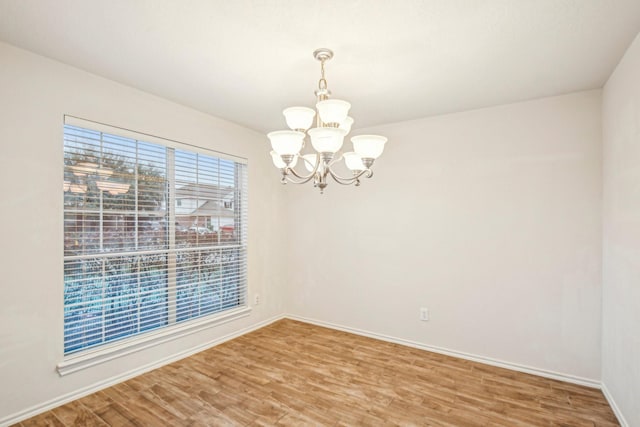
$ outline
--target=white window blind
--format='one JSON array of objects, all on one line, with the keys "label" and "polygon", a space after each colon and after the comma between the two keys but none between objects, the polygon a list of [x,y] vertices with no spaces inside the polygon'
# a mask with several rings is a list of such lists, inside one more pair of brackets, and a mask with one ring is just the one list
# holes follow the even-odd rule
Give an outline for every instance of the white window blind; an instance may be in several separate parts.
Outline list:
[{"label": "white window blind", "polygon": [[66,355],[163,328],[167,328],[247,305],[247,182],[246,163],[170,141],[165,145],[160,138],[147,138],[129,131],[108,133],[100,125],[94,129],[64,124],[64,346]]}]

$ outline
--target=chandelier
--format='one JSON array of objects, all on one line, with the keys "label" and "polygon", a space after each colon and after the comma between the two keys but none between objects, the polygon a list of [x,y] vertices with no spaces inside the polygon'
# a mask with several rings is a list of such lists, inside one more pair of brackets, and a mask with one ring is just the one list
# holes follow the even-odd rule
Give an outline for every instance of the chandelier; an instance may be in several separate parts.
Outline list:
[{"label": "chandelier", "polygon": [[[271,132],[267,135],[272,145],[271,155],[274,165],[281,170],[283,184],[289,183],[302,184],[312,181],[315,187],[319,187],[321,194],[328,183],[328,176],[340,184],[359,186],[361,177],[369,178],[373,175],[372,166],[375,160],[382,154],[387,138],[375,135],[361,135],[351,137],[353,152],[341,152],[344,138],[350,131],[354,121],[348,114],[351,104],[345,100],[331,99],[325,75],[325,62],[333,58],[333,52],[325,47],[314,51],[313,55],[320,63],[321,76],[315,94],[317,99],[316,110],[298,106],[286,108],[283,112],[287,125],[291,129]],[[353,174],[347,177],[341,176],[333,169],[342,159],[347,169]],[[316,153],[302,154],[307,134]],[[299,161],[303,163],[308,173],[300,173],[294,169]],[[315,117],[315,126],[311,128]]]}]

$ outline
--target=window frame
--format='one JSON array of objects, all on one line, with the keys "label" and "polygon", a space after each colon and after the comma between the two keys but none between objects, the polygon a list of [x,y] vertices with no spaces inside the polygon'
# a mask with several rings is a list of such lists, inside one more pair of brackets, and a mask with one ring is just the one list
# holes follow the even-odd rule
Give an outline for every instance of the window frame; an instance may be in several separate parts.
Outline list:
[{"label": "window frame", "polygon": [[[242,303],[237,307],[223,310],[191,319],[173,323],[147,332],[141,332],[127,337],[105,342],[63,355],[63,360],[55,367],[60,377],[130,354],[216,326],[249,316],[251,312],[251,307],[248,296],[249,289],[248,266],[248,180],[247,159],[229,154],[147,134],[92,121],[69,115],[64,115],[64,125],[70,125],[105,133],[157,144],[171,149],[186,150],[195,153],[227,160],[246,165],[242,183],[236,184],[235,191],[240,188],[242,192],[239,201],[243,212],[239,215],[242,218],[239,243],[245,259],[240,265],[246,269],[242,291]],[[172,190],[168,193],[170,202],[175,200],[175,184],[170,186]],[[169,238],[171,242],[166,248],[170,251],[176,249],[173,238]],[[175,217],[175,206],[171,206],[172,213],[171,218]],[[62,329],[66,325],[63,320]]]}]

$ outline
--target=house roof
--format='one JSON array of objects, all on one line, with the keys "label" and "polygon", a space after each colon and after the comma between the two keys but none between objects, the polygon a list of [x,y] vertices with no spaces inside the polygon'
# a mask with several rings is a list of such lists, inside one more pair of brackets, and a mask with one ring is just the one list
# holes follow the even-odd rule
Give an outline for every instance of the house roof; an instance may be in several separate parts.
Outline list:
[{"label": "house roof", "polygon": [[199,184],[191,183],[176,188],[176,199],[219,200],[225,200],[233,196],[234,188],[232,187],[223,187],[211,184]]},{"label": "house roof", "polygon": [[225,208],[223,202],[233,198],[234,192],[234,187],[223,187],[211,184],[194,184],[193,183],[176,188],[176,200],[185,199],[198,201],[195,206],[190,212],[184,206],[180,208],[180,216],[199,216],[208,217],[213,216],[229,218],[233,218],[235,213],[233,208]]},{"label": "house roof", "polygon": [[198,216],[209,217],[211,216],[229,218],[233,218],[235,214],[234,210],[229,208],[223,208],[225,206],[215,201],[208,201],[188,214],[183,214],[180,216]]}]

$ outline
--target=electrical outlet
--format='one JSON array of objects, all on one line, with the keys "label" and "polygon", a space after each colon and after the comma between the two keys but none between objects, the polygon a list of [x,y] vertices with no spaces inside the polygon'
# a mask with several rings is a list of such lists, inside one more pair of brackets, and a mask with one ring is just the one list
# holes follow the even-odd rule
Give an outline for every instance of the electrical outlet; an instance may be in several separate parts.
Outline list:
[{"label": "electrical outlet", "polygon": [[254,305],[259,305],[260,303],[260,296],[259,294],[255,294],[254,297]]},{"label": "electrical outlet", "polygon": [[428,321],[429,319],[429,312],[427,308],[422,307],[421,309],[420,307],[420,320],[423,321]]}]

